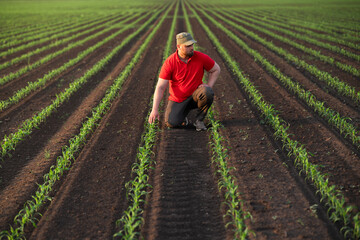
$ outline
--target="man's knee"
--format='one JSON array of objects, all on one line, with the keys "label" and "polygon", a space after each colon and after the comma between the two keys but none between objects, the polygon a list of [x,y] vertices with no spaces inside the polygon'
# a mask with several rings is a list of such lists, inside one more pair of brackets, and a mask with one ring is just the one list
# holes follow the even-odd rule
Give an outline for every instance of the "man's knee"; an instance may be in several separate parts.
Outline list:
[{"label": "man's knee", "polygon": [[183,121],[177,121],[171,120],[167,120],[165,123],[167,127],[172,128],[180,127],[182,125]]},{"label": "man's knee", "polygon": [[171,128],[175,128],[176,127],[173,123],[173,122],[166,121],[165,123],[167,127]]},{"label": "man's knee", "polygon": [[206,87],[206,93],[205,91],[206,97],[206,98],[212,102],[214,98],[214,93],[211,87]]},{"label": "man's knee", "polygon": [[199,89],[200,91],[199,96],[198,94],[198,99],[201,101],[205,101],[209,103],[212,103],[214,98],[214,93],[211,87],[205,86],[204,86]]}]

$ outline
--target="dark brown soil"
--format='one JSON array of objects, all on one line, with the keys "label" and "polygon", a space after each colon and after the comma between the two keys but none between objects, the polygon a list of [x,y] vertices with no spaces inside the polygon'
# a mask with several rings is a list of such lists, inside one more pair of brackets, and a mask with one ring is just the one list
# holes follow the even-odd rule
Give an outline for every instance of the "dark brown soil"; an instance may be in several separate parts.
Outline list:
[{"label": "dark brown soil", "polygon": [[[286,166],[292,164],[287,159],[280,146],[273,141],[271,133],[262,125],[259,117],[244,95],[233,77],[226,71],[222,71],[221,77],[215,89],[217,98],[215,105],[221,121],[224,125],[224,134],[228,138],[231,151],[231,165],[237,169],[233,173],[238,181],[246,207],[254,217],[254,221],[250,223],[250,227],[256,234],[256,239],[287,239],[300,238],[315,239],[324,236],[337,238],[333,228],[324,215],[323,210],[319,211],[319,216],[312,215],[310,209],[316,202],[316,198],[292,169],[288,170]],[[197,31],[197,37],[203,40],[200,45],[205,46],[209,54],[219,62],[223,62],[220,57],[216,57],[217,53],[211,46],[205,34],[201,31]],[[232,49],[231,53],[238,53],[243,59],[246,55],[228,42],[224,43],[224,45]],[[239,66],[253,65],[249,59],[244,59],[244,63]],[[212,28],[218,37],[225,36]],[[192,26],[197,26],[197,21],[192,21]],[[227,69],[223,64],[222,69]],[[211,26],[208,21],[206,25]],[[199,25],[196,29],[200,29]]]},{"label": "dark brown soil", "polygon": [[[264,99],[274,105],[280,112],[280,116],[290,124],[289,132],[294,134],[298,141],[304,144],[308,150],[315,155],[311,159],[313,163],[325,166],[321,170],[331,174],[329,179],[333,184],[340,185],[343,189],[350,202],[356,206],[360,206],[359,192],[360,186],[354,187],[352,184],[360,181],[360,176],[356,169],[360,169],[359,155],[353,154],[357,152],[353,147],[348,147],[347,141],[339,137],[329,126],[302,103],[284,89],[280,83],[255,62],[251,62],[252,58],[224,35],[218,29],[212,28],[210,29],[217,34],[221,40],[223,45],[228,46],[234,50],[231,54],[237,61],[246,75],[248,75],[264,96]],[[321,89],[312,86],[313,92],[321,96],[326,96],[326,102],[337,101],[336,103],[330,105],[335,107],[345,116],[352,117],[355,119],[360,119],[358,113],[349,108],[344,104],[334,99]],[[295,69],[283,62],[280,69],[298,81],[307,80]],[[251,42],[250,46],[257,50],[271,62],[275,61],[279,61],[279,59],[264,49],[259,47],[258,44]],[[244,39],[245,43],[250,41],[239,34],[240,38]],[[338,161],[338,159],[343,159],[343,161]],[[206,23],[211,26],[210,22]],[[300,82],[304,85],[307,83]]]},{"label": "dark brown soil", "polygon": [[[22,75],[18,78],[11,81],[0,87],[0,100],[4,100],[12,96],[18,90],[28,85],[29,82],[35,82],[39,79],[42,78],[53,70],[62,66],[70,60],[75,58],[83,51],[108,37],[118,31],[118,28],[114,28],[95,38],[90,40],[83,44],[61,54],[29,72]],[[107,53],[111,51],[115,45],[136,29],[128,29],[94,51],[89,54],[79,62],[73,66],[67,69],[59,75],[48,81],[46,85],[51,83],[58,82],[58,85],[67,85],[62,79],[64,75],[70,71],[82,71],[84,68],[92,66],[92,63],[97,62],[97,59],[103,58]],[[6,75],[12,72],[16,72],[24,66],[24,64],[11,66],[1,71],[1,75]],[[40,53],[42,54],[34,59],[40,59],[48,55],[47,51]],[[72,43],[80,39],[72,39]],[[58,46],[54,51],[61,49]],[[141,22],[147,21],[145,19]]]},{"label": "dark brown soil", "polygon": [[[70,24],[62,25],[62,29],[58,30],[58,24],[53,25],[46,30],[40,31],[38,31],[33,34],[27,36],[30,37],[32,36],[37,37],[39,33],[40,34],[45,33],[50,31],[54,33],[51,34],[58,34],[62,32],[71,30],[75,28],[82,27],[88,24],[90,24],[96,21],[100,21],[97,24],[93,25],[90,29],[94,27],[98,26],[111,20],[113,20],[117,18],[122,18],[122,16],[113,16],[111,17],[103,17],[89,21],[83,23],[78,25],[74,26],[74,24]],[[54,41],[54,39],[48,42],[44,42],[40,44],[36,45],[20,51],[16,51],[16,52],[8,55],[0,59],[0,63],[2,63],[8,60],[22,55],[23,54],[44,46],[48,45]],[[25,45],[31,43],[31,42],[39,40],[41,38],[35,38],[32,40],[30,40],[22,42],[16,45],[14,45],[10,47],[2,48],[2,51],[6,51],[13,48],[15,49],[19,46]],[[64,38],[69,37],[69,35],[63,35],[59,37],[55,40],[60,40]],[[82,29],[78,32],[84,31],[89,29]],[[33,56],[30,62],[34,62]],[[15,39],[19,39],[18,35]],[[43,37],[49,37],[49,35],[45,36]],[[22,32],[25,33],[27,32]]]},{"label": "dark brown soil", "polygon": [[[91,79],[80,91],[61,107],[54,115],[47,119],[46,123],[33,133],[30,138],[19,145],[11,157],[6,157],[2,164],[1,173],[1,187],[2,191],[0,197],[3,206],[8,206],[1,209],[0,218],[2,229],[6,229],[16,214],[22,207],[24,203],[36,189],[36,183],[42,183],[42,177],[48,170],[51,165],[55,163],[56,158],[61,152],[62,146],[67,145],[70,138],[78,133],[82,123],[91,112],[91,109],[96,106],[104,95],[107,88],[111,85],[113,81],[130,61],[132,57],[144,40],[147,34],[144,32],[141,37],[136,38],[117,56],[98,74]],[[142,72],[136,79],[135,75],[130,81],[134,86],[140,85],[136,81],[144,81],[148,83],[148,97],[144,97],[143,92],[138,90],[146,86],[135,88],[132,90],[136,94],[130,94],[128,90],[123,90],[135,98],[130,101],[126,96],[120,104],[128,107],[128,102],[136,104],[141,103],[146,107],[148,99],[151,94],[157,67],[149,70],[144,77]],[[129,116],[129,118],[118,122],[128,131],[132,131],[136,130],[136,134],[140,135],[142,131],[137,131],[143,124],[144,116]],[[50,103],[36,98],[30,98],[29,103],[40,109]],[[136,152],[138,138],[132,147],[119,145],[118,150]],[[157,46],[153,46],[155,53],[145,55],[161,58],[161,51],[158,52]],[[24,109],[29,112],[35,113],[32,107],[28,108],[25,103]],[[139,126],[135,128],[132,124],[134,123],[134,118],[139,122]],[[119,129],[111,132],[118,135],[124,130]],[[117,112],[122,116],[124,112],[132,112],[128,109]],[[23,105],[17,105],[16,111],[20,110]],[[102,58],[94,58],[90,61],[97,61]],[[46,88],[45,92],[51,93],[50,88]],[[133,161],[135,157],[128,157],[129,161]],[[127,145],[121,138],[117,139]],[[103,154],[100,150],[99,154],[102,158]],[[107,45],[108,50],[113,45]],[[68,79],[73,81],[70,74]],[[166,31],[166,25],[163,26],[164,31]],[[44,93],[44,97],[51,97]],[[136,109],[135,105],[129,109]],[[131,126],[123,125],[127,122]],[[113,135],[107,139],[114,139]],[[23,113],[20,117],[26,118]],[[120,153],[117,150],[114,154]],[[137,72],[141,72],[139,67]],[[15,130],[17,125],[13,125]],[[160,65],[160,59],[157,64]],[[127,136],[131,136],[130,132]],[[14,121],[7,121],[10,123]]]},{"label": "dark brown soil", "polygon": [[[252,28],[248,26],[235,21],[236,23],[253,32],[259,36],[271,42],[276,46],[280,47],[286,50],[286,51],[302,60],[306,61],[308,64],[316,66],[320,70],[325,72],[329,72],[333,77],[336,77],[354,87],[359,91],[360,89],[360,84],[357,77],[349,73],[342,70],[337,67],[330,64],[325,63],[312,56],[301,51],[291,46],[271,37],[268,35]],[[352,66],[355,68],[359,69],[360,65],[359,63],[342,55],[335,53],[329,50],[301,40],[292,38],[287,35],[283,33],[272,30],[266,29],[278,35],[282,36],[302,45],[308,48],[321,52],[322,55],[328,56],[334,59],[338,62]],[[249,22],[255,25],[259,25],[260,27],[265,28],[260,25],[241,18],[241,15],[240,18],[246,22]],[[313,80],[321,85],[321,81],[315,79],[315,76]],[[310,76],[312,75],[309,73],[307,74]]]},{"label": "dark brown soil", "polygon": [[[162,55],[174,13],[173,9],[124,84],[113,104],[70,167],[57,183],[51,195],[52,201],[43,206],[36,229],[29,225],[26,229],[26,239],[112,239],[112,235],[119,230],[115,220],[120,219],[129,204],[126,195],[125,185],[133,176],[131,171],[150,108],[149,102],[154,91],[157,75],[162,63]],[[259,113],[245,94],[238,80],[232,73],[189,8],[186,8],[197,43],[196,48],[212,57],[221,66],[221,75],[214,88],[215,100],[213,107],[217,118],[224,126],[221,130],[229,156],[227,160],[245,208],[252,216],[252,220],[246,220],[246,225],[252,232],[248,239],[343,239],[337,226],[328,219],[326,207],[313,187],[299,172],[269,127],[265,125]],[[163,123],[163,110],[153,156],[155,162],[149,173],[151,187],[142,207],[144,223],[139,231],[142,239],[234,239],[233,226],[225,227],[230,217],[223,217],[228,207],[224,203],[224,189],[218,190],[219,177],[211,161],[212,155],[209,145],[209,132],[197,132],[191,125],[185,128],[167,129]],[[62,147],[68,145],[70,139],[79,132],[82,124],[104,95],[106,90],[129,62],[152,28],[141,33],[107,64],[106,68],[88,81],[77,94],[65,103],[36,130],[17,146],[11,157],[6,157],[0,167],[0,231],[8,229],[16,215],[43,180],[43,176],[61,153]],[[321,171],[328,174],[330,183],[335,185],[345,195],[347,204],[360,206],[360,152],[302,102],[289,92],[269,73],[241,48],[198,12],[203,20],[237,62],[244,73],[259,90],[267,102],[274,105],[283,119],[289,123],[289,132],[314,155],[309,158],[312,163],[322,165]],[[22,122],[51,103],[55,96],[66,88],[70,82],[81,76],[106,54],[120,41],[135,29],[126,32],[19,103],[0,113],[0,138],[17,130]],[[314,93],[317,97],[344,115],[360,119],[359,108],[325,89],[321,84],[247,36],[223,24],[254,49],[258,51],[287,75]],[[43,75],[51,68],[62,65],[71,55],[60,57],[43,67],[0,88],[1,93],[18,89]],[[187,31],[181,7],[176,24],[176,32]],[[273,42],[297,55],[301,53],[270,38]],[[75,55],[101,39],[86,44],[70,54]],[[324,67],[319,61],[312,61],[315,66]],[[334,67],[327,66],[331,72]]]},{"label": "dark brown soil", "polygon": [[156,169],[151,177],[153,189],[152,196],[149,200],[149,205],[145,212],[145,224],[143,236],[147,239],[217,239],[221,240],[226,238],[226,234],[220,207],[221,203],[216,185],[213,177],[209,153],[207,146],[208,135],[204,132],[197,133],[193,127],[186,129],[163,129],[159,143],[160,148],[157,154],[156,163]]}]

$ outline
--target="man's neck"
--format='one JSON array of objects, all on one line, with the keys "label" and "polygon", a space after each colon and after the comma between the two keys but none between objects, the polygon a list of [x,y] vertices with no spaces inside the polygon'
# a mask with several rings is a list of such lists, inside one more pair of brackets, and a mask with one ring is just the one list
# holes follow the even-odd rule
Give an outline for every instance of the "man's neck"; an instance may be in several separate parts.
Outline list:
[{"label": "man's neck", "polygon": [[189,59],[189,57],[185,55],[186,56],[182,56],[180,52],[178,52],[178,55],[181,61],[184,61],[182,62],[187,63]]}]

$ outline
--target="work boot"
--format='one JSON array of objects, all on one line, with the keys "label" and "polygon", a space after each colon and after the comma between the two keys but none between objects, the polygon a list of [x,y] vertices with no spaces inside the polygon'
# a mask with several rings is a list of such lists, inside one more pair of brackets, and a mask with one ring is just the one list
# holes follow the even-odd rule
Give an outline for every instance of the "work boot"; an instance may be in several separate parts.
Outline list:
[{"label": "work boot", "polygon": [[207,129],[203,121],[197,120],[196,121],[194,124],[194,127],[195,125],[197,131],[203,131],[207,130]]}]

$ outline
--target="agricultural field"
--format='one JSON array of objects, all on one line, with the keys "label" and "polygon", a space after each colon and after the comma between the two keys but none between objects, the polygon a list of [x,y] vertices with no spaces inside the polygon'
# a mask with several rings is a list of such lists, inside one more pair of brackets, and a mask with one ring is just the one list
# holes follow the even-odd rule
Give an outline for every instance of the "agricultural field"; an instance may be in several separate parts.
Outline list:
[{"label": "agricultural field", "polygon": [[[360,239],[360,2],[353,0],[261,0],[152,0],[26,1],[0,1],[0,239],[286,239]],[[211,56],[221,66],[221,74],[214,87],[215,101],[206,119],[208,131],[196,132],[194,126],[168,130],[163,121],[168,96],[163,98],[160,122],[148,124],[154,90],[163,61],[176,50],[175,35],[184,31],[191,32],[196,41],[195,49]]]}]

